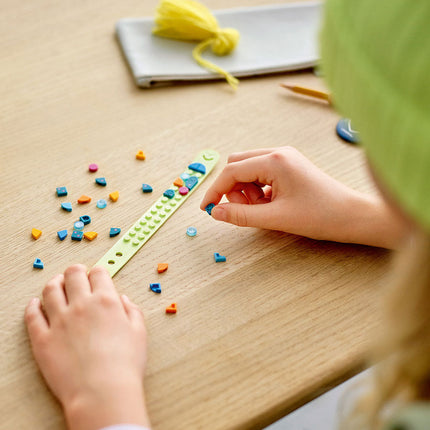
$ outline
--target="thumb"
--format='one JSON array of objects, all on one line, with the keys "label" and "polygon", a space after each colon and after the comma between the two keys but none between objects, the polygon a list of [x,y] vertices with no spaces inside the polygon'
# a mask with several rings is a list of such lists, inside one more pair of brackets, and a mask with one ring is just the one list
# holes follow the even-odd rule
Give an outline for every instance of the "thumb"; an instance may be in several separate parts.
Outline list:
[{"label": "thumb", "polygon": [[239,226],[247,227],[270,228],[270,214],[271,210],[269,207],[270,203],[262,204],[251,204],[229,203],[224,203],[215,206],[212,210],[211,215],[215,220],[227,222]]}]

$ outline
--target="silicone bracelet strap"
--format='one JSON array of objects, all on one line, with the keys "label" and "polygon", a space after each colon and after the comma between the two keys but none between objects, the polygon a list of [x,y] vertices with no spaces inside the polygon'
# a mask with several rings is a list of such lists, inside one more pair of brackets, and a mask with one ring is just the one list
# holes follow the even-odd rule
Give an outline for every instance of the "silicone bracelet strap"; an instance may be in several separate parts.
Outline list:
[{"label": "silicone bracelet strap", "polygon": [[95,265],[104,266],[112,277],[134,256],[137,252],[159,229],[188,198],[199,186],[214,168],[219,159],[219,155],[216,151],[207,149],[199,153],[192,163],[201,163],[205,168],[205,174],[191,169],[189,169],[182,175],[188,175],[197,179],[197,181],[187,194],[181,195],[178,191],[179,188],[175,186],[169,187],[174,191],[174,195],[171,199],[165,196],[161,196],[134,224]]}]

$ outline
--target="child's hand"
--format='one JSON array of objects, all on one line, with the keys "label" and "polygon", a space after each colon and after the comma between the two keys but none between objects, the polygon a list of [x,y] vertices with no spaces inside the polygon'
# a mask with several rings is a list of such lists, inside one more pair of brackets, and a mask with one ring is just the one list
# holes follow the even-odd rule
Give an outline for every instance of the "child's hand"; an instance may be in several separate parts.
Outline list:
[{"label": "child's hand", "polygon": [[26,308],[25,318],[35,358],[48,385],[63,407],[70,430],[95,430],[109,425],[123,423],[149,425],[144,402],[143,381],[146,358],[146,335],[143,316],[140,310],[124,296],[120,298],[107,271],[100,267],[93,268],[88,275],[85,266],[77,265],[70,267],[62,274],[56,276],[48,282],[43,291],[43,311],[40,300],[34,298]]},{"label": "child's hand", "polygon": [[[217,205],[211,210],[214,219],[242,226],[256,227],[283,231],[315,239],[364,244],[391,248],[398,245],[405,232],[403,224],[379,197],[368,196],[351,189],[324,173],[294,148],[290,147],[255,150],[231,155],[225,168],[206,193],[200,205],[203,210],[210,202]],[[230,203],[218,204],[225,194]]]}]

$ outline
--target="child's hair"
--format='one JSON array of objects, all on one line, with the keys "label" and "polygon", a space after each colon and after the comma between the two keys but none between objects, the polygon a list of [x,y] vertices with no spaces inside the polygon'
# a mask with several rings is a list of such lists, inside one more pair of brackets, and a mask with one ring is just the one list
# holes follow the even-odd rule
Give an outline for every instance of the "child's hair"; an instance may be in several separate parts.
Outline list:
[{"label": "child's hair", "polygon": [[377,344],[374,349],[372,374],[364,381],[364,392],[360,392],[357,399],[352,389],[353,406],[341,421],[340,429],[380,429],[387,420],[404,405],[417,401],[430,400],[430,234],[416,228],[409,247],[395,256],[395,267],[384,298],[384,306],[381,324],[377,339]]}]

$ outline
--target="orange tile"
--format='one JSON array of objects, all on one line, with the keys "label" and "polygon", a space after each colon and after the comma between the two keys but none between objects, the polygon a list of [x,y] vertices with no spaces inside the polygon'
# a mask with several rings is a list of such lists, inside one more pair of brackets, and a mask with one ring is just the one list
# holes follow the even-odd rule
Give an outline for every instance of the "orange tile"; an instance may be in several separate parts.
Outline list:
[{"label": "orange tile", "polygon": [[109,196],[112,201],[115,202],[118,200],[119,196],[119,192],[117,191],[110,193]]},{"label": "orange tile", "polygon": [[90,232],[86,232],[85,231],[84,236],[87,240],[91,241],[97,237],[99,233],[91,231]]},{"label": "orange tile", "polygon": [[31,232],[32,237],[36,240],[42,235],[42,231],[38,229],[34,228],[33,228]]},{"label": "orange tile", "polygon": [[162,273],[165,272],[168,268],[168,264],[166,263],[158,263],[157,269],[158,273]]},{"label": "orange tile", "polygon": [[182,187],[184,184],[184,180],[183,182],[182,178],[178,177],[178,179],[177,177],[173,183],[174,185],[178,187]]},{"label": "orange tile", "polygon": [[146,158],[146,157],[143,151],[139,150],[136,155],[136,159],[141,160],[145,160]]},{"label": "orange tile", "polygon": [[165,313],[172,314],[176,314],[177,310],[176,303],[172,303],[169,307],[167,307],[165,311],[167,312]]},{"label": "orange tile", "polygon": [[89,203],[91,201],[91,197],[84,195],[83,195],[78,199],[78,203],[81,204]]}]

